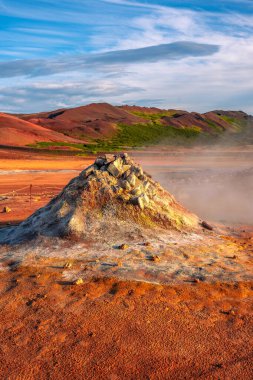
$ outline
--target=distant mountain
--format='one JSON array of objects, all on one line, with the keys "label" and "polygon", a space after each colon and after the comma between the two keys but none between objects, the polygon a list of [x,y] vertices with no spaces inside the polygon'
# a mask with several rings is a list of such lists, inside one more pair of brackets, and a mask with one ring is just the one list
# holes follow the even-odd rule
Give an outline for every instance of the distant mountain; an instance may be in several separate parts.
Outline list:
[{"label": "distant mountain", "polygon": [[[5,115],[6,120],[5,125],[9,132],[4,132],[2,121],[0,125],[1,130],[0,139],[0,144],[4,144],[9,133],[10,145],[25,145],[32,144],[39,148],[68,145],[73,148],[75,143],[79,143],[78,148],[85,151],[109,151],[142,146],[163,142],[168,143],[187,143],[191,141],[202,142],[211,142],[220,139],[240,139],[245,142],[245,138],[253,142],[253,118],[242,111],[224,111],[218,110],[202,114],[195,112],[189,112],[181,110],[142,107],[125,105],[116,107],[106,103],[97,103],[84,106],[34,114]],[[20,134],[20,138],[15,137]]]},{"label": "distant mountain", "polygon": [[172,126],[179,129],[192,128],[196,128],[211,135],[224,131],[236,132],[242,123],[248,119],[249,115],[241,111],[213,111],[202,114],[195,112],[189,112],[181,110],[176,110],[172,109],[166,110],[156,108],[152,108],[133,106],[122,106],[120,108],[125,110],[134,115],[150,120],[157,120],[165,126]]},{"label": "distant mountain", "polygon": [[14,116],[8,115],[0,112],[0,145],[15,146],[24,146],[30,144],[35,144],[42,141],[55,143],[56,142],[76,143],[79,141],[72,138],[51,130],[35,124],[28,121],[23,120]]},{"label": "distant mountain", "polygon": [[143,121],[142,119],[118,107],[115,107],[106,103],[90,104],[90,105],[67,109],[60,109],[55,111],[26,115],[17,115],[23,119],[42,126],[80,139],[109,137],[114,135],[117,128],[117,124],[121,123],[131,124]]}]

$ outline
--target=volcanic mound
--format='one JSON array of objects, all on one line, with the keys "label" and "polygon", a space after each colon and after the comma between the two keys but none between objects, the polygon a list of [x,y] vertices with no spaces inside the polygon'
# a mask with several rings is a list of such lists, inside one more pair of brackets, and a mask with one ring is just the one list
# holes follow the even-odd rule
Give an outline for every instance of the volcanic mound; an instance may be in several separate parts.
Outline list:
[{"label": "volcanic mound", "polygon": [[6,244],[14,244],[33,239],[39,236],[84,238],[90,242],[103,234],[105,240],[120,230],[126,236],[129,225],[139,231],[143,229],[188,231],[196,230],[199,225],[199,218],[188,211],[176,201],[172,195],[165,190],[136,164],[125,153],[116,155],[108,154],[97,158],[94,163],[81,172],[77,177],[72,179],[64,189],[44,207],[38,210],[18,226],[11,229],[0,231],[0,242]]}]

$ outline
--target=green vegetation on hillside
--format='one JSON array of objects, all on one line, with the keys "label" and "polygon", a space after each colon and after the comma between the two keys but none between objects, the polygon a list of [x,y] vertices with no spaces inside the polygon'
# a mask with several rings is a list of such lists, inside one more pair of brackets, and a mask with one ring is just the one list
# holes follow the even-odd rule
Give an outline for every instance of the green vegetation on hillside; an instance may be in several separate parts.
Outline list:
[{"label": "green vegetation on hillside", "polygon": [[114,151],[131,148],[141,147],[147,145],[152,145],[167,140],[167,142],[172,140],[175,142],[179,141],[184,142],[194,139],[199,136],[201,129],[196,127],[180,129],[170,126],[165,126],[158,122],[153,121],[146,124],[144,123],[140,123],[131,125],[123,124],[118,124],[118,129],[116,134],[110,140],[102,139],[94,139],[88,144],[81,144],[58,142],[60,143],[46,142],[41,142],[30,146],[39,148],[62,147],[68,147],[79,150],[79,153],[83,152],[84,153],[92,152],[93,153]]},{"label": "green vegetation on hillside", "polygon": [[231,125],[232,126],[233,126],[236,131],[241,131],[243,127],[247,126],[246,125],[245,121],[234,118],[230,116],[224,115],[218,115],[219,117],[220,118]]},{"label": "green vegetation on hillside", "polygon": [[95,140],[97,146],[87,144],[86,147],[89,149],[95,149],[98,151],[102,151],[121,150],[121,148],[133,147],[131,148],[139,147],[147,145],[152,145],[158,143],[167,139],[174,140],[180,138],[180,140],[184,140],[195,138],[199,135],[200,131],[197,127],[181,129],[169,126],[165,126],[157,122],[151,122],[153,123],[144,124],[140,123],[131,125],[121,124],[118,125],[118,131],[116,135],[110,140],[105,140],[99,139]]},{"label": "green vegetation on hillside", "polygon": [[[204,118],[205,122],[211,128],[208,133],[196,125],[189,125],[184,128],[180,128],[170,125],[164,125],[164,120],[161,119],[165,117],[173,117],[177,112],[172,110],[170,111],[152,112],[138,111],[129,111],[129,112],[147,121],[133,124],[129,124],[119,123],[114,136],[110,138],[90,139],[89,143],[67,143],[61,142],[57,143],[49,142],[41,142],[30,146],[51,151],[55,153],[59,153],[63,150],[72,154],[76,153],[82,155],[92,153],[119,151],[134,148],[148,146],[161,143],[169,145],[188,145],[193,143],[202,143],[209,144],[214,142],[223,135],[224,128],[208,118]],[[235,138],[241,135],[247,126],[247,120],[238,119],[230,116],[217,114],[221,120],[225,121],[231,125],[230,131],[234,132]],[[87,136],[79,136],[80,139],[84,138],[87,142]]]},{"label": "green vegetation on hillside", "polygon": [[162,112],[152,113],[137,111],[127,111],[132,114],[148,120],[153,121],[153,122],[158,121],[163,117],[168,116],[166,117],[171,117],[176,114],[176,111],[166,111]]}]

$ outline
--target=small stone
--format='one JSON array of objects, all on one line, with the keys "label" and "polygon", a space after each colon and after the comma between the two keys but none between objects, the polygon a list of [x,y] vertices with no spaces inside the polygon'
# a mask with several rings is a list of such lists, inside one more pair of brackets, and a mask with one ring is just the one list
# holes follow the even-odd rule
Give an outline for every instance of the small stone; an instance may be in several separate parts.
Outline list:
[{"label": "small stone", "polygon": [[119,195],[118,194],[117,199],[124,202],[128,202],[130,198],[131,197],[127,194],[123,194],[125,193]]},{"label": "small stone", "polygon": [[123,173],[122,160],[121,158],[117,158],[114,162],[111,162],[107,169],[109,173],[113,175],[114,177],[118,177],[119,176]]},{"label": "small stone", "polygon": [[12,211],[11,208],[7,207],[9,206],[4,206],[3,209],[3,213],[10,213]]},{"label": "small stone", "polygon": [[92,174],[94,173],[94,169],[95,169],[94,165],[89,166],[88,168],[81,172],[81,176],[85,178],[87,178]]},{"label": "small stone", "polygon": [[65,269],[70,268],[72,267],[72,263],[68,262],[66,263],[65,263],[64,267]]},{"label": "small stone", "polygon": [[127,179],[127,177],[132,173],[130,172],[132,171],[128,170],[123,174],[123,178],[126,179]]},{"label": "small stone", "polygon": [[113,193],[118,194],[120,195],[122,191],[123,191],[121,187],[116,185],[113,185],[112,188]]},{"label": "small stone", "polygon": [[119,186],[120,186],[125,190],[130,190],[131,188],[131,187],[128,181],[124,180],[122,180],[119,182]]},{"label": "small stone", "polygon": [[129,248],[129,246],[128,245],[123,243],[123,245],[122,243],[119,247],[118,245],[118,249],[123,250],[125,250]]},{"label": "small stone", "polygon": [[142,194],[142,191],[140,187],[136,188],[134,188],[131,192],[132,195],[139,196]]},{"label": "small stone", "polygon": [[120,170],[113,164],[115,163],[111,163],[108,167],[107,169],[109,173],[115,177],[118,177],[120,174]]},{"label": "small stone", "polygon": [[157,255],[151,255],[150,258],[150,260],[156,262],[160,261],[160,257]]},{"label": "small stone", "polygon": [[213,227],[205,221],[202,221],[201,224],[202,228],[203,226],[204,228],[212,231],[213,229]]},{"label": "small stone", "polygon": [[136,176],[132,173],[126,178],[129,183],[131,186],[135,186],[136,184]]},{"label": "small stone", "polygon": [[135,170],[136,176],[138,177],[143,175],[143,171],[140,167],[136,167]]},{"label": "small stone", "polygon": [[95,163],[99,168],[103,167],[105,163],[105,159],[102,157],[98,157],[95,162]]},{"label": "small stone", "polygon": [[145,194],[144,193],[142,197],[145,205],[149,205],[150,202],[148,196]]},{"label": "small stone", "polygon": [[111,162],[115,161],[115,156],[112,154],[105,154],[105,158],[107,163],[111,163]]},{"label": "small stone", "polygon": [[128,171],[131,167],[131,165],[123,165],[122,168],[122,174]]},{"label": "small stone", "polygon": [[124,152],[125,153],[122,153],[120,154],[121,158],[126,159],[130,158],[129,157],[128,154]]},{"label": "small stone", "polygon": [[79,278],[75,280],[74,283],[75,285],[79,285],[83,284],[83,279],[81,278]]},{"label": "small stone", "polygon": [[145,191],[147,191],[150,185],[151,184],[147,181],[146,180],[143,184],[143,187]]},{"label": "small stone", "polygon": [[130,198],[130,203],[134,205],[139,206],[143,211],[144,207],[144,203],[142,198],[140,197],[134,197]]}]

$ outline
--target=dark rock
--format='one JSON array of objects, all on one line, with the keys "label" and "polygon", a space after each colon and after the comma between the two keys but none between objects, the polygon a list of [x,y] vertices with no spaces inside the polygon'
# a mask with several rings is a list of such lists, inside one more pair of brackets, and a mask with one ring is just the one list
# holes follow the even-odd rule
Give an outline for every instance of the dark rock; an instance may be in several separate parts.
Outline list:
[{"label": "dark rock", "polygon": [[202,228],[203,226],[204,228],[212,231],[213,229],[213,227],[205,221],[202,221],[201,224]]},{"label": "dark rock", "polygon": [[3,211],[1,212],[6,213],[10,213],[12,211],[11,208],[7,207],[9,206],[4,206],[3,209]]},{"label": "dark rock", "polygon": [[123,250],[127,249],[130,247],[126,244],[120,244],[122,245],[118,246],[118,249]]},{"label": "dark rock", "polygon": [[99,168],[103,167],[105,163],[105,159],[101,157],[98,157],[95,162],[95,163]]}]

